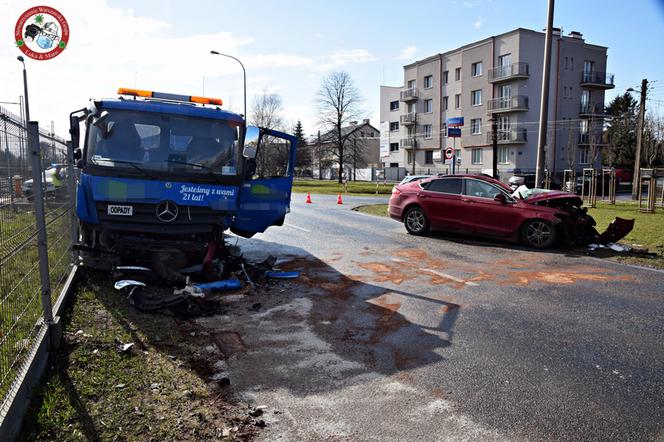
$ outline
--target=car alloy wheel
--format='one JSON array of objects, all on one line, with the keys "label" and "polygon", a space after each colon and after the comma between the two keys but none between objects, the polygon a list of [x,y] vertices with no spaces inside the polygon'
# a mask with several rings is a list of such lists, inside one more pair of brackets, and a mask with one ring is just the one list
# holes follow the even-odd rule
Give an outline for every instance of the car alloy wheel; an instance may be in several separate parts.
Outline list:
[{"label": "car alloy wheel", "polygon": [[407,211],[404,222],[406,229],[412,234],[418,235],[426,233],[428,230],[429,224],[425,214],[420,207],[413,207]]},{"label": "car alloy wheel", "polygon": [[537,248],[546,248],[552,245],[555,240],[555,229],[549,222],[541,220],[534,220],[527,223],[524,230],[524,241],[530,246]]}]

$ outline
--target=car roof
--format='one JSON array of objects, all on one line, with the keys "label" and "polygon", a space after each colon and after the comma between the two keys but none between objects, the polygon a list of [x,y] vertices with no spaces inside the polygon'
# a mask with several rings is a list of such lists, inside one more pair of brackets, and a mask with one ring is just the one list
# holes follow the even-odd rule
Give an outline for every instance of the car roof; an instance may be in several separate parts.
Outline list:
[{"label": "car roof", "polygon": [[467,173],[463,174],[455,174],[439,175],[423,181],[424,182],[429,182],[436,179],[447,178],[472,178],[484,181],[496,185],[498,185],[504,189],[511,192],[511,189],[505,184],[500,181],[486,175],[482,174],[476,174]]}]

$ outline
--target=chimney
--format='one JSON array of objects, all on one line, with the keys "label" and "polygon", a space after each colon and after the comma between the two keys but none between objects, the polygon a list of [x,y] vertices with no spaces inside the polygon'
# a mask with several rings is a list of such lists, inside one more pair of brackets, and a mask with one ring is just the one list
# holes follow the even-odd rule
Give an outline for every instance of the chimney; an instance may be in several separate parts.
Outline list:
[{"label": "chimney", "polygon": [[560,36],[561,34],[561,29],[556,27],[553,27],[552,30],[552,35],[556,36]]},{"label": "chimney", "polygon": [[357,121],[350,121],[349,124],[349,126],[353,126],[357,125]]},{"label": "chimney", "polygon": [[370,119],[363,119],[363,124],[370,124]]},{"label": "chimney", "polygon": [[568,35],[569,37],[583,40],[583,34],[577,31],[571,31]]}]

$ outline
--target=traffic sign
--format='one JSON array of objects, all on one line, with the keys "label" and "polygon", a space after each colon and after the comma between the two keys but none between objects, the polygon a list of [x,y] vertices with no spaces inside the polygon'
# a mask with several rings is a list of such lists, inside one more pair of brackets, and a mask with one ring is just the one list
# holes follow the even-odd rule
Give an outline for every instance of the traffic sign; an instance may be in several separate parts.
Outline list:
[{"label": "traffic sign", "polygon": [[447,135],[449,137],[455,138],[456,137],[461,137],[461,128],[459,127],[448,127],[447,132],[448,132]]},{"label": "traffic sign", "polygon": [[464,117],[450,117],[452,118],[447,118],[447,126],[450,127],[459,127],[464,126]]},{"label": "traffic sign", "polygon": [[448,160],[453,158],[454,153],[454,149],[451,147],[447,147],[445,150],[445,158],[448,159]]}]

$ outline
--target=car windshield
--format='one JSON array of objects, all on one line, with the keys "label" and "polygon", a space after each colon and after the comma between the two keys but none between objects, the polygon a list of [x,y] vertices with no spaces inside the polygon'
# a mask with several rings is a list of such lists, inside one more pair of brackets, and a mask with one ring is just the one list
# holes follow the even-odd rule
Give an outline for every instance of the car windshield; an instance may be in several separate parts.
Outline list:
[{"label": "car windshield", "polygon": [[553,190],[537,188],[530,189],[523,185],[516,189],[512,196],[519,198],[523,200],[526,200],[531,197],[539,194],[551,192]]},{"label": "car windshield", "polygon": [[113,111],[103,111],[100,117],[93,120],[89,132],[86,157],[90,163],[99,166],[142,171],[175,172],[191,174],[207,174],[236,175],[238,156],[238,124],[227,120],[207,119],[149,112]]}]

